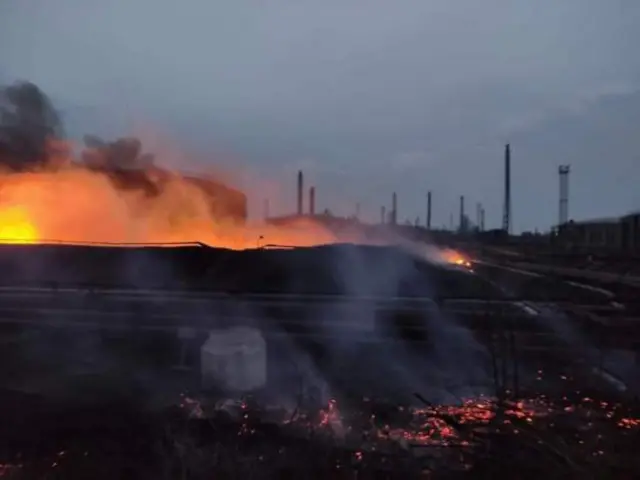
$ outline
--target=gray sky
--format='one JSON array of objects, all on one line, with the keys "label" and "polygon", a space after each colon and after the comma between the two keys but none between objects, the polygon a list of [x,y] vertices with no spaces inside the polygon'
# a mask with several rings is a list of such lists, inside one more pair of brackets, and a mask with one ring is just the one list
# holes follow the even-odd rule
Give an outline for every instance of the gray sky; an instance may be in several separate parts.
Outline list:
[{"label": "gray sky", "polygon": [[[40,85],[64,111],[69,129],[75,134],[93,132],[109,135],[124,131],[137,121],[169,134],[183,145],[211,151],[213,159],[228,158],[283,183],[282,192],[288,203],[273,206],[283,212],[295,209],[295,175],[299,166],[305,169],[307,184],[317,184],[317,204],[347,215],[360,201],[364,215],[377,220],[381,203],[389,204],[392,190],[398,192],[400,218],[424,217],[426,190],[434,191],[434,223],[448,223],[450,212],[457,212],[457,196],[464,194],[472,214],[478,200],[486,205],[488,226],[499,226],[502,206],[502,148],[507,140],[512,143],[514,229],[547,228],[558,216],[558,163],[572,164],[570,214],[575,218],[616,214],[640,208],[640,56],[640,3],[636,0],[251,0],[3,0],[0,4],[0,80],[28,79]],[[255,206],[262,202],[259,193],[251,198]]]}]

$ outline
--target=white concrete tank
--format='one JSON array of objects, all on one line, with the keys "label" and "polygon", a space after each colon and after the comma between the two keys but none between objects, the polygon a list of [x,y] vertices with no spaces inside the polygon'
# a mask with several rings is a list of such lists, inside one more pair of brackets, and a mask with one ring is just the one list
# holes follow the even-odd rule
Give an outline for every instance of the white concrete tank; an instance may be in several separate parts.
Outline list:
[{"label": "white concrete tank", "polygon": [[222,388],[234,392],[248,392],[263,387],[267,381],[267,351],[266,342],[261,332],[257,329],[246,327],[235,327],[222,330],[211,331],[208,338],[201,349],[201,372],[202,386],[206,388],[215,387]]}]

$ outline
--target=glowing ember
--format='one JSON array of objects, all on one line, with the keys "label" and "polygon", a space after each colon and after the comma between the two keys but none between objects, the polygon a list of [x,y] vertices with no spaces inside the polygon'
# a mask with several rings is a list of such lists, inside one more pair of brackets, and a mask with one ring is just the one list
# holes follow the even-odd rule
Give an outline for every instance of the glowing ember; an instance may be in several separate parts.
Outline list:
[{"label": "glowing ember", "polygon": [[471,268],[472,264],[468,258],[467,258],[459,252],[454,250],[448,249],[444,249],[446,250],[442,250],[441,254],[445,262],[455,265],[467,268]]},{"label": "glowing ember", "polygon": [[[604,403],[594,403],[590,398],[585,398],[573,405],[560,406],[550,403],[545,396],[532,399],[506,402],[500,405],[493,399],[483,397],[466,400],[460,405],[436,405],[423,408],[397,407],[399,425],[386,423],[381,424],[375,414],[371,415],[362,423],[357,412],[341,412],[336,401],[332,399],[316,416],[296,410],[294,416],[287,415],[276,421],[287,427],[308,432],[322,431],[327,432],[336,440],[345,441],[349,438],[358,438],[361,443],[358,455],[361,459],[364,451],[376,451],[386,443],[399,444],[405,448],[425,446],[445,446],[472,447],[476,442],[473,432],[480,433],[491,425],[495,427],[501,425],[513,434],[522,434],[526,428],[553,428],[555,420],[560,415],[577,416],[577,428],[584,434],[595,430],[598,417],[621,431],[640,428],[640,419],[617,415],[617,406]],[[240,413],[239,436],[251,435],[256,431],[248,425],[248,412],[244,406]],[[183,396],[182,405],[194,416],[201,418],[203,410],[198,403],[191,399],[187,400]],[[581,437],[575,437],[578,445],[585,444]]]}]

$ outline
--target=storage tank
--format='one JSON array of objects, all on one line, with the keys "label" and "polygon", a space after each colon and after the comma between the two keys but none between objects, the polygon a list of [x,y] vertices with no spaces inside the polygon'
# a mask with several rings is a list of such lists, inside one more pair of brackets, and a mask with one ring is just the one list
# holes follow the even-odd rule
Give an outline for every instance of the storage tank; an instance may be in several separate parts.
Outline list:
[{"label": "storage tank", "polygon": [[265,387],[267,380],[267,352],[266,341],[258,329],[246,327],[234,327],[228,329],[211,331],[207,339],[201,348],[201,379],[203,388],[217,388],[236,393],[250,392]]}]

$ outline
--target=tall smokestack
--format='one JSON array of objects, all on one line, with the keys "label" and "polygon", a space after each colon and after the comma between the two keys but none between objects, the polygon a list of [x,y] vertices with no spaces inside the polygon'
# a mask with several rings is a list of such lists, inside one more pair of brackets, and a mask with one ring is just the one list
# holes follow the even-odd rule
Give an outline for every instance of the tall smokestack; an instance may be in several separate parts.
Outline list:
[{"label": "tall smokestack", "polygon": [[503,222],[502,229],[509,234],[511,225],[511,179],[510,156],[510,146],[508,143],[505,147],[504,183],[504,195],[503,218]]},{"label": "tall smokestack", "polygon": [[483,231],[485,231],[485,211],[484,207],[481,207],[481,213],[480,211],[481,217],[480,230]]},{"label": "tall smokestack", "polygon": [[297,200],[297,214],[299,215],[303,215],[303,191],[304,187],[303,178],[303,172],[299,170],[298,175]]},{"label": "tall smokestack", "polygon": [[460,232],[465,232],[466,228],[465,221],[465,198],[464,196],[460,196],[460,211],[459,226]]},{"label": "tall smokestack", "polygon": [[386,224],[386,208],[385,206],[381,206],[381,224]]},{"label": "tall smokestack", "polygon": [[432,193],[430,190],[427,194],[427,208],[426,223],[426,227],[429,231],[431,228],[431,224],[432,204]]},{"label": "tall smokestack", "polygon": [[394,225],[398,224],[397,223],[397,196],[396,192],[393,192],[392,198],[392,202],[391,223]]},{"label": "tall smokestack", "polygon": [[568,222],[569,183],[570,165],[561,165],[558,169],[560,183],[559,206],[559,225],[562,225]]},{"label": "tall smokestack", "polygon": [[309,190],[309,214],[313,216],[314,214],[315,216],[315,187],[311,186]]}]

